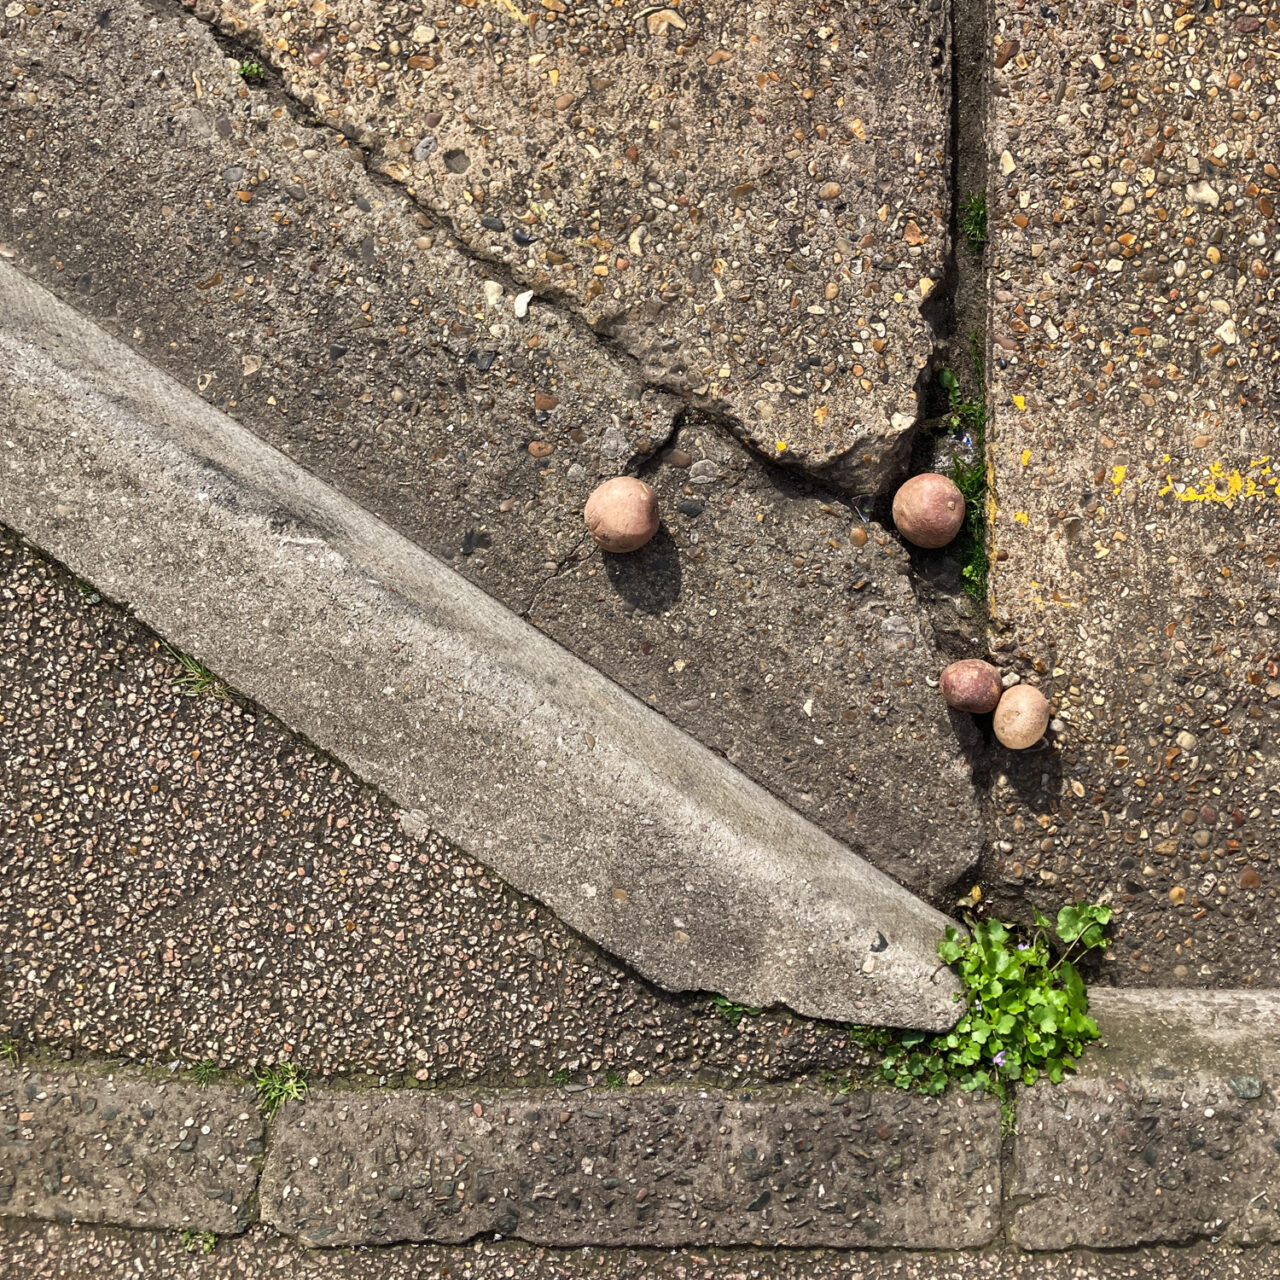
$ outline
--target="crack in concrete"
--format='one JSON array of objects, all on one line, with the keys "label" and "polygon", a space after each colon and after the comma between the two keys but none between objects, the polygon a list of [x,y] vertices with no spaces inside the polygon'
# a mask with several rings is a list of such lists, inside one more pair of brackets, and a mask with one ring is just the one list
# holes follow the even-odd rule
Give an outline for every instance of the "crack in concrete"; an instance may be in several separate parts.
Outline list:
[{"label": "crack in concrete", "polygon": [[[676,434],[680,413],[694,408],[719,430],[740,442],[753,457],[767,466],[806,479],[836,500],[888,502],[889,493],[853,494],[832,487],[822,474],[826,468],[768,454],[759,448],[741,422],[724,405],[674,381],[648,376],[639,358],[603,324],[594,325],[579,313],[565,294],[519,279],[499,256],[485,251],[461,230],[447,209],[430,200],[428,194],[389,173],[378,138],[370,131],[328,120],[307,95],[296,93],[288,86],[272,46],[251,30],[238,30],[205,0],[165,0],[202,24],[227,55],[241,61],[257,61],[269,72],[261,88],[279,100],[301,126],[341,136],[374,183],[411,202],[436,231],[449,238],[445,244],[485,270],[512,295],[531,293],[532,301],[551,309],[632,373],[635,384],[648,392],[678,398],[686,408],[675,413],[668,440]],[[936,375],[937,361],[932,357],[916,381],[917,419],[901,434],[899,446],[904,457],[909,457],[918,431],[926,416],[924,387]],[[940,290],[919,305],[920,312],[935,333],[945,322],[947,298],[953,291],[949,262]],[[631,474],[632,458],[622,473]]]}]

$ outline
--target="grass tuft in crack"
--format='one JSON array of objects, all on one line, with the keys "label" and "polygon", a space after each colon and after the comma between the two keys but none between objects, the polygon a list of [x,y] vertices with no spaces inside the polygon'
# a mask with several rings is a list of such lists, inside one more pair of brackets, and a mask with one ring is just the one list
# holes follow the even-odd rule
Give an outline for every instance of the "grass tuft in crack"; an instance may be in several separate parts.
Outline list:
[{"label": "grass tuft in crack", "polygon": [[981,256],[988,239],[987,216],[987,201],[985,192],[974,192],[961,202],[959,210],[959,228],[972,252]]},{"label": "grass tuft in crack", "polygon": [[[1058,1084],[1087,1044],[1098,1037],[1098,1027],[1088,1015],[1087,992],[1072,959],[1109,946],[1104,930],[1112,915],[1110,906],[1083,904],[1063,906],[1055,923],[1036,910],[1034,929],[1026,932],[1000,922],[968,920],[969,938],[950,925],[938,949],[941,958],[958,969],[968,1008],[953,1030],[942,1033],[852,1027],[850,1040],[882,1053],[881,1074],[895,1086],[928,1094],[941,1094],[952,1081],[964,1090],[989,1092],[1004,1101],[1015,1084],[1032,1085],[1043,1075]],[[1065,947],[1055,960],[1050,940],[1054,936]],[[1010,1109],[1003,1123],[1012,1125],[1014,1115]]]},{"label": "grass tuft in crack", "polygon": [[0,1061],[17,1068],[20,1064],[20,1053],[16,1041],[11,1038],[0,1042]]},{"label": "grass tuft in crack", "polygon": [[171,679],[170,683],[191,696],[198,697],[208,696],[220,698],[225,698],[229,696],[228,686],[199,661],[189,655],[180,652],[165,644],[164,649],[182,669],[181,673]]},{"label": "grass tuft in crack", "polygon": [[203,1088],[221,1079],[222,1071],[213,1060],[207,1059],[195,1064],[191,1069],[192,1077],[199,1086]]},{"label": "grass tuft in crack", "polygon": [[747,1006],[735,1003],[722,996],[718,995],[712,998],[710,1006],[733,1026],[737,1027],[745,1017],[752,1017],[760,1015],[762,1011],[760,1008]]},{"label": "grass tuft in crack", "polygon": [[271,1119],[285,1102],[292,1100],[301,1100],[307,1096],[308,1088],[304,1075],[294,1064],[286,1063],[269,1067],[258,1073],[255,1080],[262,1112],[267,1119]]}]

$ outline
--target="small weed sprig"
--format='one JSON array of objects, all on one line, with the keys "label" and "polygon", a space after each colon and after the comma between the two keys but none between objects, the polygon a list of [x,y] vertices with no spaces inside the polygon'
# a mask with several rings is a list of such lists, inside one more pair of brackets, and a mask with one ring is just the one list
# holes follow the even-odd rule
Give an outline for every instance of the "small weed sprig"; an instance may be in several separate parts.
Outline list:
[{"label": "small weed sprig", "polygon": [[11,1066],[16,1067],[20,1065],[20,1052],[16,1041],[11,1038],[0,1042],[0,1062],[4,1062]]},{"label": "small weed sprig", "polygon": [[[881,1066],[884,1077],[900,1088],[938,1095],[953,1081],[964,1091],[982,1090],[1005,1100],[1013,1084],[1033,1085],[1042,1074],[1057,1084],[1087,1044],[1098,1037],[1098,1028],[1088,1014],[1086,989],[1072,959],[1110,945],[1103,931],[1113,912],[1107,905],[1078,904],[1061,908],[1055,924],[1037,910],[1034,931],[1027,941],[1016,941],[1021,931],[1001,923],[969,920],[970,937],[966,938],[952,925],[938,948],[941,959],[958,968],[968,1008],[952,1031],[935,1034],[856,1027],[849,1037],[865,1047],[885,1051]],[[1048,943],[1051,930],[1066,947],[1055,960]]]},{"label": "small weed sprig", "polygon": [[189,1253],[202,1252],[206,1254],[211,1254],[217,1246],[219,1238],[216,1233],[209,1231],[196,1231],[192,1229],[184,1229],[180,1234],[180,1243]]},{"label": "small weed sprig", "polygon": [[737,1027],[745,1017],[753,1017],[759,1015],[763,1011],[759,1008],[737,1004],[720,995],[712,997],[711,1004],[712,1008],[729,1022],[732,1026]]},{"label": "small weed sprig", "polygon": [[257,1074],[255,1081],[261,1109],[265,1118],[271,1119],[286,1101],[304,1099],[309,1089],[304,1075],[294,1064],[285,1063],[266,1068]]},{"label": "small weed sprig", "polygon": [[959,210],[959,228],[972,252],[981,255],[988,241],[988,225],[986,192],[982,191],[971,194],[961,204]]},{"label": "small weed sprig", "polygon": [[[965,498],[966,516],[958,546],[966,591],[978,601],[986,600],[989,572],[989,556],[986,540],[986,510],[987,470],[985,449],[986,407],[982,396],[965,396],[955,372],[944,367],[939,374],[939,382],[948,395],[947,430],[953,434],[968,434],[973,451],[973,461],[965,462],[957,458],[953,464],[952,478]],[[976,335],[971,335],[974,380],[980,389],[985,385],[985,372],[980,343]]]},{"label": "small weed sprig", "polygon": [[229,693],[227,685],[196,659],[165,644],[163,649],[182,667],[182,673],[169,680],[175,687],[194,697],[208,696],[225,699]]},{"label": "small weed sprig", "polygon": [[195,1064],[190,1070],[195,1081],[200,1087],[204,1088],[220,1079],[222,1071],[212,1059],[206,1059]]},{"label": "small weed sprig", "polygon": [[247,82],[255,84],[260,83],[264,78],[265,73],[262,65],[254,60],[241,61],[237,69],[238,74]]}]

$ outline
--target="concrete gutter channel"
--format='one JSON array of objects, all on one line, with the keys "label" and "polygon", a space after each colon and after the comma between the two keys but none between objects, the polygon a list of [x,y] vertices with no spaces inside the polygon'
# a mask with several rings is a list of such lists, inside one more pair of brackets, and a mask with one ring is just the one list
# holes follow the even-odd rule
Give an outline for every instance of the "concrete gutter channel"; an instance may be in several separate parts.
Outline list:
[{"label": "concrete gutter channel", "polygon": [[571,1093],[562,1091],[317,1090],[264,1123],[251,1088],[194,1083],[100,1065],[5,1067],[0,1073],[0,1217],[237,1236],[257,1221],[309,1249],[465,1242],[490,1236],[555,1248],[743,1247],[932,1250],[983,1249],[1000,1241],[1023,1250],[1126,1249],[1210,1240],[1248,1246],[1280,1243],[1280,1115],[1276,1095],[1280,993],[1099,992],[1093,1006],[1105,1039],[1062,1086],[1038,1085],[1017,1100],[1016,1134],[1003,1152],[999,1102],[953,1091],[932,1099],[880,1088],[835,1095],[804,1087],[745,1090],[729,1095],[685,1087]]}]

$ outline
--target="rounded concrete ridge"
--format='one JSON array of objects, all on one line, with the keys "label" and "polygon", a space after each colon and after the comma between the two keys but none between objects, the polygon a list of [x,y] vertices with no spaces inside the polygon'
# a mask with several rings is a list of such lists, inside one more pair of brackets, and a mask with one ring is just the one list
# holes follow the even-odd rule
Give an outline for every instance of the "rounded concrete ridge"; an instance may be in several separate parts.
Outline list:
[{"label": "rounded concrete ridge", "polygon": [[782,1003],[811,1016],[939,1030],[955,1021],[957,981],[936,959],[936,942],[948,921],[659,716],[398,534],[189,392],[8,266],[0,267],[3,445],[0,517],[376,785],[420,820],[483,858],[510,882],[546,902],[569,923],[664,987],[713,990],[753,1006]]}]

